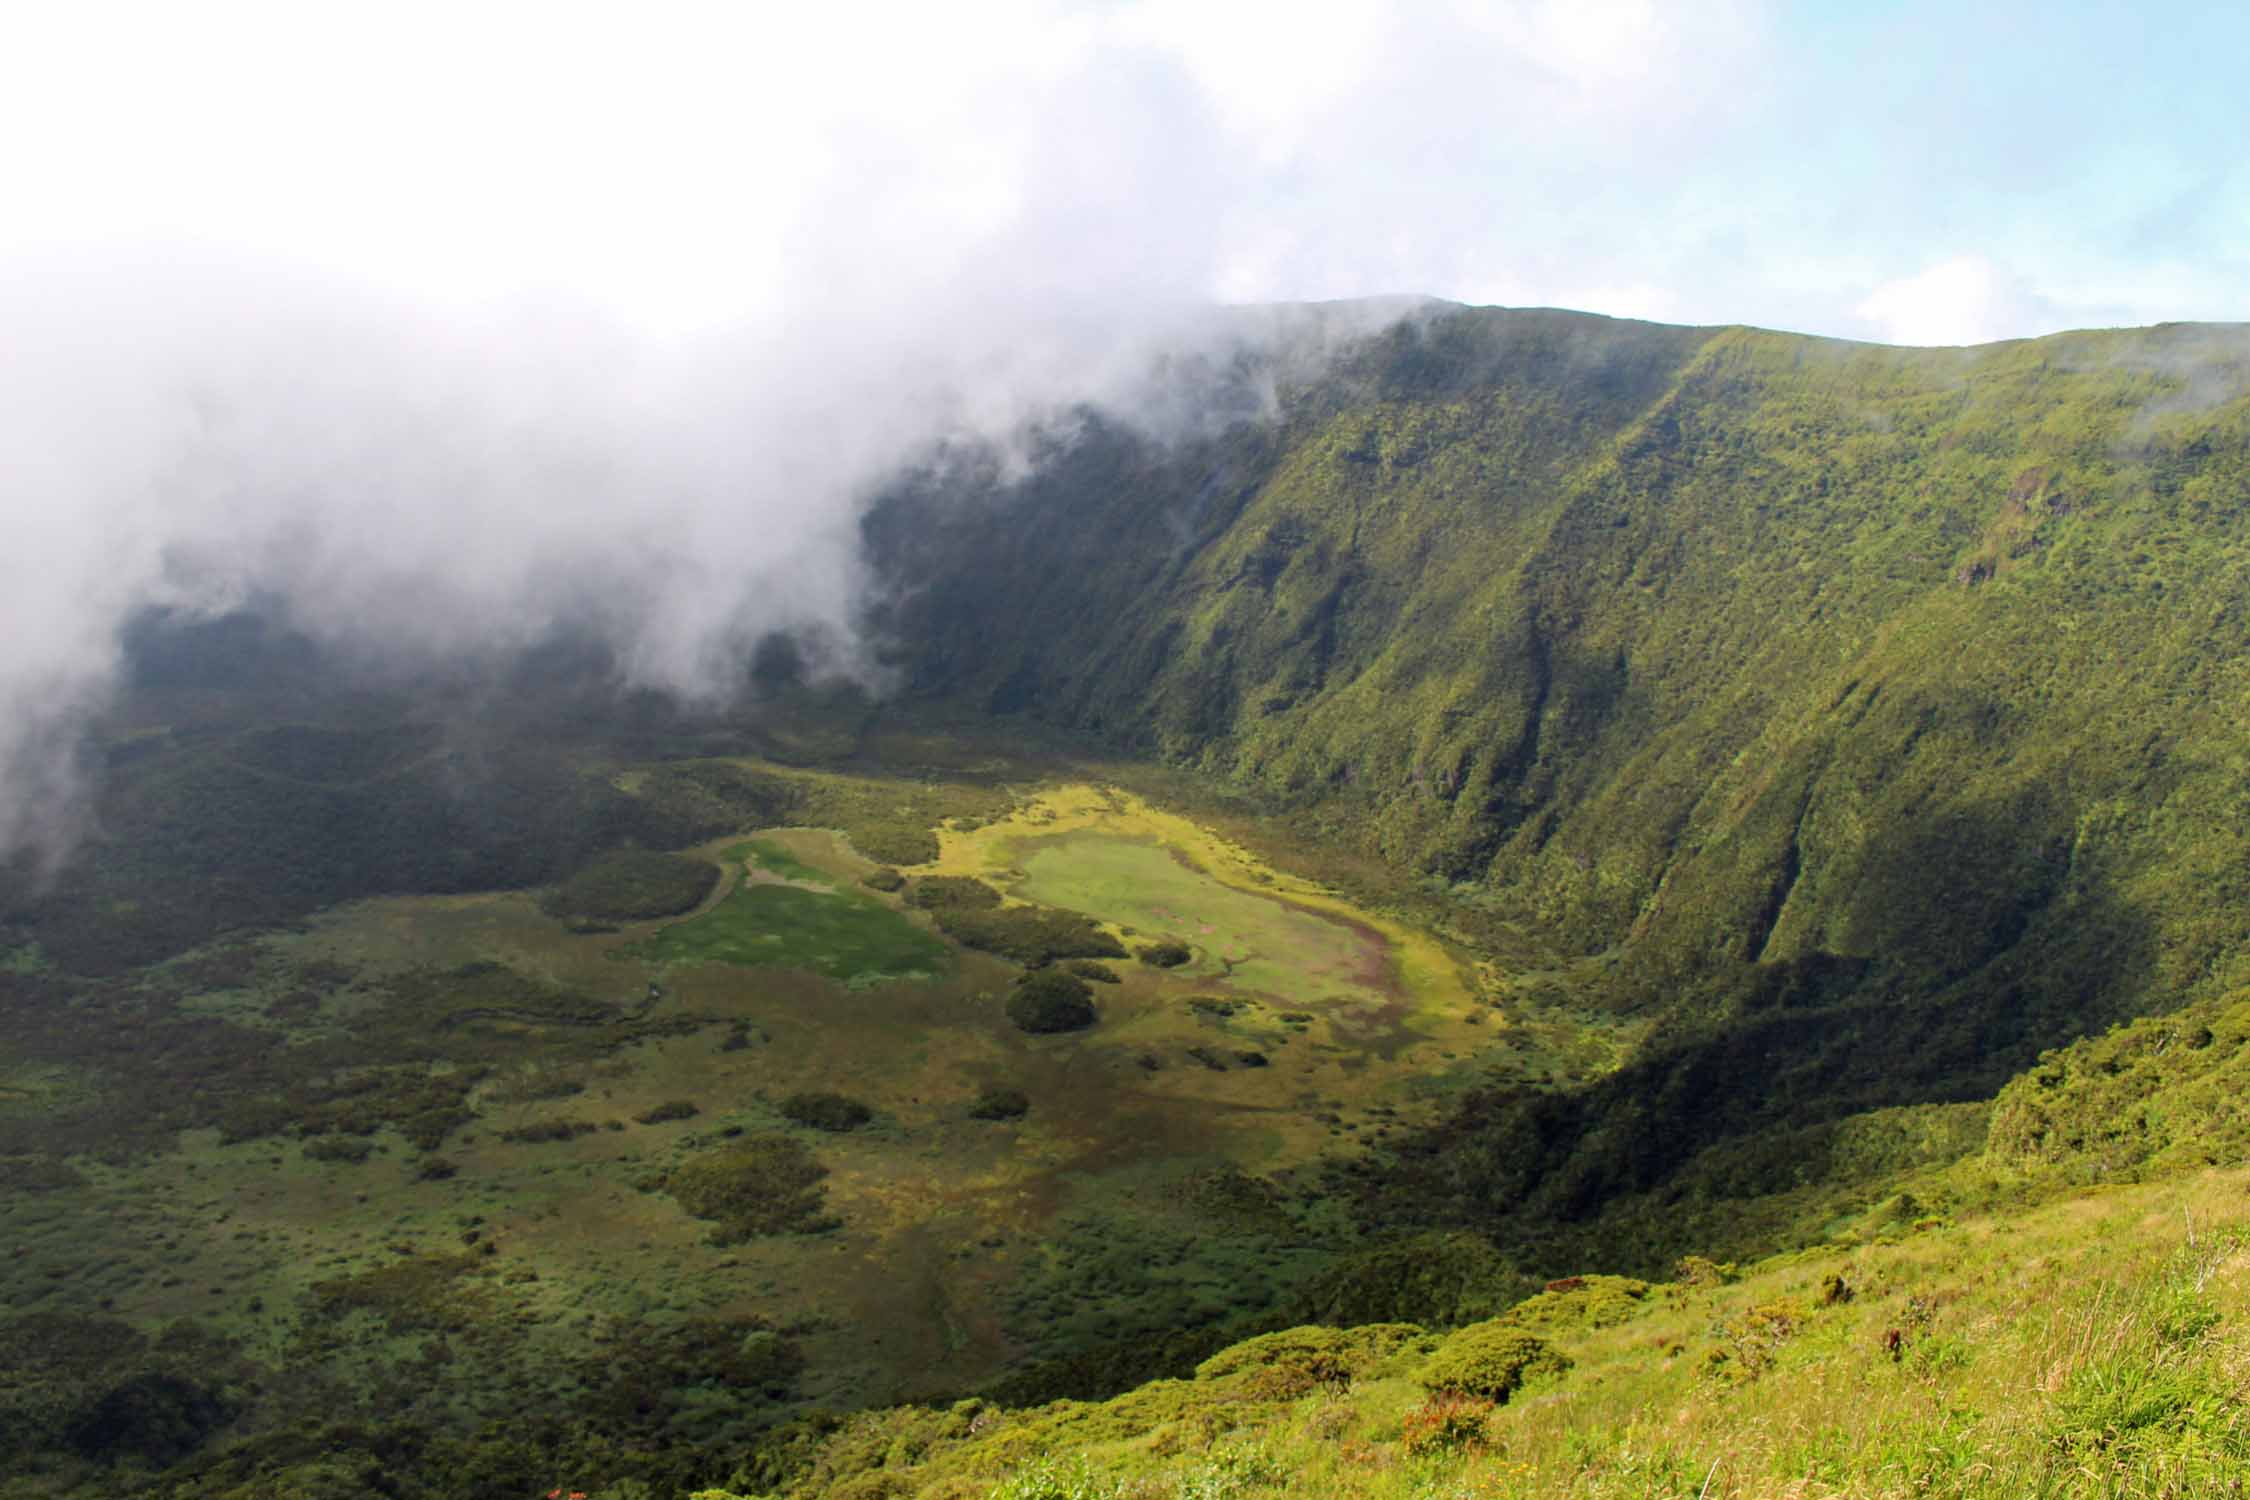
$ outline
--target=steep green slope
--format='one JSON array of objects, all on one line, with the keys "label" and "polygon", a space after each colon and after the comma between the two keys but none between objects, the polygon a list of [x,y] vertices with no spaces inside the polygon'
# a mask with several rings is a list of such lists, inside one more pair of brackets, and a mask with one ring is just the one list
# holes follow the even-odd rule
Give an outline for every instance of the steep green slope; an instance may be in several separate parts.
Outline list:
[{"label": "steep green slope", "polygon": [[1452,1334],[1405,1324],[1293,1328],[1232,1346],[1180,1379],[1151,1383],[1107,1401],[1006,1410],[980,1402],[884,1410],[802,1427],[740,1466],[729,1489],[696,1492],[696,1500],[920,1497],[924,1500],[1247,1500],[1304,1495],[1390,1500],[1434,1496],[1578,1497],[1582,1500],[1815,1500],[1893,1496],[2090,1497],[2234,1495],[2250,1457],[2243,1321],[2250,1285],[2240,1172],[2206,1172],[2176,1183],[2096,1195],[2010,1219],[1901,1228],[1868,1244],[1823,1247],[1742,1269],[1689,1262],[1670,1283],[1576,1276]]},{"label": "steep green slope", "polygon": [[[899,495],[869,525],[877,553],[908,588],[896,617],[920,691],[1048,719],[1200,768],[1449,889],[1451,924],[1534,979],[1549,967],[1586,1012],[1654,1022],[1624,1070],[1562,1094],[1484,1097],[1379,1177],[1384,1213],[1474,1224],[1518,1241],[1590,1218],[1617,1199],[1656,1190],[1768,1195],[1826,1170],[1803,1142],[1744,1158],[1739,1144],[1859,1115],[1891,1123],[1912,1160],[1933,1122],[1872,1112],[1987,1097],[2046,1046],[2245,981],[2245,565],[2250,562],[2250,340],[2238,329],[2176,326],[1941,351],[1896,350],[1737,329],[1683,330],[1555,313],[1444,309],[1402,323],[1283,395],[1277,422],[1165,447],[1098,425],[1029,480],[980,497],[934,487]],[[1723,1186],[1696,1178],[1697,1154],[1732,1141]],[[1658,1228],[1638,1250],[1652,1264],[1676,1247]]]}]

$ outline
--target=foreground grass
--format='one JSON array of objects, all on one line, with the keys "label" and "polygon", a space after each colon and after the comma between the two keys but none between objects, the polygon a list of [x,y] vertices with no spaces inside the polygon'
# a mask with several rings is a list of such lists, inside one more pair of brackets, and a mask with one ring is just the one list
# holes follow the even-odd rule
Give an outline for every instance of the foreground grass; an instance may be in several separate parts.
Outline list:
[{"label": "foreground grass", "polygon": [[1922,1226],[1864,1246],[1823,1248],[1734,1271],[1690,1262],[1677,1282],[1648,1287],[1602,1279],[1539,1296],[1506,1315],[1572,1361],[1566,1374],[1533,1381],[1501,1406],[1429,1392],[1431,1338],[1372,1360],[1209,1362],[1197,1380],[1156,1383],[1110,1401],[1010,1412],[974,1404],[861,1414],[807,1445],[785,1495],[1031,1500],[1210,1500],[1223,1496],[1454,1497],[1778,1497],[1813,1500],[1906,1495],[2183,1497],[2240,1493],[2250,1472],[2250,1424],[2241,1399],[2250,1382],[2250,1174],[2215,1170],[2171,1184],[2102,1191],[2010,1219]]}]

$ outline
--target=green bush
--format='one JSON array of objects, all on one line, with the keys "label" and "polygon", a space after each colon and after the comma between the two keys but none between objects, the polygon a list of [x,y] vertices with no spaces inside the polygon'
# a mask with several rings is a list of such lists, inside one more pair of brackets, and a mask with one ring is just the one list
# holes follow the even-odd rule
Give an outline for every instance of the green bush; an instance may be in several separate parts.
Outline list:
[{"label": "green bush", "polygon": [[901,890],[906,885],[906,879],[898,870],[888,867],[881,867],[862,877],[862,884],[869,888],[880,892],[889,893]]},{"label": "green bush", "polygon": [[1081,959],[1070,962],[1064,966],[1066,971],[1088,981],[1110,984],[1121,984],[1121,976],[1108,965],[1088,959]]},{"label": "green bush", "polygon": [[1346,1329],[1317,1326],[1301,1326],[1262,1335],[1237,1343],[1203,1361],[1195,1370],[1197,1380],[1216,1381],[1252,1374],[1270,1386],[1277,1376],[1282,1383],[1298,1387],[1290,1394],[1301,1394],[1323,1384],[1347,1383],[1404,1352],[1428,1353],[1437,1346],[1437,1339],[1420,1326],[1404,1323],[1382,1323]]},{"label": "green bush", "polygon": [[1006,1003],[1007,1017],[1020,1029],[1030,1034],[1048,1034],[1082,1030],[1093,1026],[1097,1018],[1090,988],[1084,981],[1061,971],[1047,970],[1031,974],[1021,981]]},{"label": "green bush", "polygon": [[1406,1417],[1401,1425],[1400,1446],[1409,1455],[1451,1454],[1483,1450],[1489,1439],[1489,1421],[1496,1403],[1483,1398],[1438,1393]]},{"label": "green bush", "polygon": [[985,882],[968,876],[925,876],[916,880],[908,898],[912,904],[929,911],[961,910],[974,911],[996,909],[1001,903],[1001,892]]},{"label": "green bush", "polygon": [[874,1118],[874,1111],[866,1104],[843,1094],[826,1091],[797,1092],[782,1100],[780,1112],[794,1123],[833,1133],[848,1132],[868,1123]]},{"label": "green bush", "polygon": [[963,946],[996,954],[1029,967],[1036,967],[1065,958],[1123,957],[1124,948],[1092,919],[1082,914],[1034,906],[991,908],[941,907],[932,912],[941,930]]},{"label": "green bush", "polygon": [[1417,1374],[1417,1381],[1430,1392],[1480,1397],[1504,1403],[1527,1378],[1565,1373],[1573,1362],[1545,1340],[1503,1320],[1492,1320],[1465,1328],[1450,1336]]},{"label": "green bush", "polygon": [[1535,1332],[1602,1328],[1628,1321],[1649,1310],[1650,1284],[1633,1278],[1605,1275],[1590,1275],[1565,1278],[1548,1284],[1544,1290],[1509,1309],[1505,1316],[1508,1321]]},{"label": "green bush", "polygon": [[1175,942],[1163,942],[1141,947],[1136,955],[1142,963],[1159,968],[1172,968],[1186,964],[1193,958],[1193,952],[1187,945]]},{"label": "green bush", "polygon": [[838,1221],[823,1214],[824,1191],[819,1185],[828,1172],[799,1141],[781,1134],[754,1137],[690,1158],[661,1178],[661,1186],[692,1216],[716,1221],[713,1243],[724,1245],[763,1235],[821,1232],[836,1227]]}]

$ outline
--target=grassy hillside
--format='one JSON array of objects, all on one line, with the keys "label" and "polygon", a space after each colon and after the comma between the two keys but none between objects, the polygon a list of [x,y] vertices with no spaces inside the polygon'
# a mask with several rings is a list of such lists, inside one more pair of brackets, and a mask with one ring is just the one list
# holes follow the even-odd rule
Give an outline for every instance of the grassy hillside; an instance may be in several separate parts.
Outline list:
[{"label": "grassy hillside", "polygon": [[[2242,984],[2250,958],[2244,765],[2250,526],[2250,336],[2186,325],[1937,351],[1899,350],[1737,329],[1687,330],[1556,313],[1441,308],[1375,339],[1314,383],[1285,388],[1276,423],[1170,447],[1097,425],[1055,464],[995,496],[905,492],[870,524],[875,547],[913,588],[896,617],[921,692],[1095,732],[1269,800],[1304,828],[1422,876],[1441,925],[1506,960],[1515,995],[1559,995],[1588,1019],[1640,1028],[1622,1069],[1572,1090],[1485,1096],[1381,1175],[1386,1214],[1475,1225],[1560,1266],[1597,1251],[1654,1271],[1689,1243],[1669,1226],[1578,1229],[1625,1199],[1766,1196],[1830,1167],[1798,1132],[1850,1122],[1863,1145],[1835,1169],[1957,1151],[1974,1123],[1928,1111],[1986,1098],[2048,1047]],[[1746,1250],[1776,1226],[1735,1220]]]},{"label": "grassy hillside", "polygon": [[2091,1197],[2013,1219],[1900,1225],[1862,1245],[1823,1247],[1741,1268],[1688,1261],[1666,1282],[1595,1276],[1563,1279],[1490,1319],[1449,1333],[1402,1324],[1285,1330],[1220,1351],[1192,1373],[1108,1400],[1012,1411],[976,1402],[870,1413],[799,1433],[737,1477],[743,1492],[859,1500],[1261,1500],[1265,1497],[1532,1497],[1839,1500],[1877,1496],[2198,1496],[2236,1494],[2250,1460],[2250,1368],[2239,1325],[2250,1309],[2250,1235],[2240,1171]]}]

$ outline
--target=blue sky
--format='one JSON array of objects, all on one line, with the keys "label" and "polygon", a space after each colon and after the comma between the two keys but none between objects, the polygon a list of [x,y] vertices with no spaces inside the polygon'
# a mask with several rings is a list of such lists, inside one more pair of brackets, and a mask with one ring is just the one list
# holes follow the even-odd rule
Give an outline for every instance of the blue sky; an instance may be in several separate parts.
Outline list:
[{"label": "blue sky", "polygon": [[2250,317],[2250,204],[2240,72],[2250,41],[2243,7],[1629,0],[1234,0],[984,0],[952,6],[688,4],[105,5],[89,0],[20,25],[0,69],[0,248],[185,241],[289,258],[443,295],[580,294],[660,326],[774,316],[815,299],[943,298],[992,274],[1070,303],[1145,298],[1297,299],[1401,292],[1922,342],[1959,342],[2085,325]]}]

